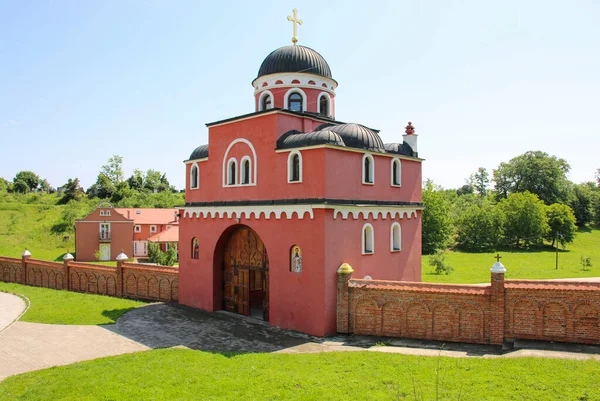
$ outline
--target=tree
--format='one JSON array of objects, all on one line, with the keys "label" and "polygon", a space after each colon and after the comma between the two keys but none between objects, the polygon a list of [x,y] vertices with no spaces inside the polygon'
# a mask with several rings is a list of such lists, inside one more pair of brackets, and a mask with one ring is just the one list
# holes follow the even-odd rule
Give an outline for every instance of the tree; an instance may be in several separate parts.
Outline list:
[{"label": "tree", "polygon": [[39,189],[44,192],[49,193],[53,190],[53,189],[47,180],[48,179],[41,179],[39,185]]},{"label": "tree", "polygon": [[117,155],[113,155],[108,161],[106,165],[101,166],[99,177],[102,175],[106,176],[111,182],[115,186],[124,180],[124,174],[122,169],[123,159],[122,157]]},{"label": "tree", "polygon": [[509,163],[503,163],[493,172],[495,187],[494,191],[499,198],[507,198],[510,194],[523,192],[527,191],[537,195],[545,204],[561,203],[566,201],[567,195],[568,182],[566,175],[570,169],[569,164],[564,160],[540,151],[531,151],[511,159]]},{"label": "tree", "polygon": [[39,176],[34,173],[30,171],[22,171],[18,173],[17,173],[13,181],[16,184],[17,181],[24,181],[27,186],[29,190],[36,190],[40,182],[40,180]]},{"label": "tree", "polygon": [[30,189],[29,185],[23,180],[20,179],[13,182],[13,191],[19,193],[23,193],[23,194],[27,193]]},{"label": "tree", "polygon": [[456,240],[458,247],[464,250],[478,252],[496,250],[499,245],[502,238],[504,217],[500,208],[493,206],[490,202],[486,202],[480,205],[476,204],[469,207],[461,213],[455,224],[457,232],[457,236]]},{"label": "tree", "polygon": [[80,182],[78,178],[71,179],[69,178],[67,182],[63,187],[63,196],[59,203],[66,204],[72,200],[79,201],[83,195],[81,191]]},{"label": "tree", "polygon": [[483,197],[487,196],[487,189],[490,183],[489,172],[483,167],[479,167],[476,173],[471,175],[468,180],[469,184],[473,187],[475,192],[479,194],[482,198]]},{"label": "tree", "polygon": [[441,189],[435,186],[431,180],[428,180],[423,191],[423,199],[424,209],[422,213],[422,249],[424,254],[431,254],[438,250],[446,248],[449,242],[449,237],[452,231],[452,223],[449,214],[449,208],[444,199]]},{"label": "tree", "polygon": [[132,176],[127,180],[128,185],[133,189],[139,191],[143,189],[144,183],[144,176],[142,171],[136,168],[133,172]]},{"label": "tree", "polygon": [[576,224],[581,227],[593,221],[594,215],[593,205],[594,201],[594,192],[585,184],[580,184],[578,185],[573,185],[572,189],[569,194],[568,204],[573,210],[576,220]]},{"label": "tree", "polygon": [[597,183],[598,187],[600,187],[600,168],[596,170],[595,176]]},{"label": "tree", "polygon": [[503,226],[504,236],[504,243],[509,246],[518,247],[523,246],[538,245],[543,242],[543,238],[549,229],[548,224],[548,219],[543,202],[536,195],[529,192],[510,194],[507,198],[502,200],[498,205],[504,216],[504,222]]},{"label": "tree", "polygon": [[0,178],[0,191],[7,191],[8,189],[8,185],[9,185],[8,181],[1,177]]},{"label": "tree", "polygon": [[456,190],[457,195],[462,196],[462,195],[473,194],[474,191],[474,187],[472,185],[466,184],[460,188]]},{"label": "tree", "polygon": [[98,197],[102,199],[106,199],[111,197],[115,191],[115,185],[108,176],[103,173],[99,173],[94,189]]},{"label": "tree", "polygon": [[564,248],[567,243],[573,242],[576,231],[576,219],[573,212],[569,206],[562,204],[554,204],[546,207],[546,213],[548,220],[549,229],[545,236],[546,240],[551,241],[553,246],[555,245],[555,241],[558,240],[559,244]]}]

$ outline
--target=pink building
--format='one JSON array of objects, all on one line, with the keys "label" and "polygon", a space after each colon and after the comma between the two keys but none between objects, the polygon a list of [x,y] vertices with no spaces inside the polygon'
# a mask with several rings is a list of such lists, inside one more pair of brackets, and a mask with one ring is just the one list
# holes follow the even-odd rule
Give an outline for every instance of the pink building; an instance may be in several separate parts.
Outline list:
[{"label": "pink building", "polygon": [[308,47],[293,45],[276,49],[265,58],[253,83],[255,112],[207,124],[209,143],[194,149],[186,163],[186,203],[180,212],[180,303],[210,311],[222,309],[267,320],[272,325],[320,336],[336,332],[336,271],[342,263],[349,263],[354,269],[353,277],[370,277],[375,279],[421,281],[421,160],[417,154],[417,137],[410,122],[400,143],[383,144],[377,130],[359,124],[343,123],[335,119],[335,91],[338,84],[333,78],[328,64],[320,54]]}]

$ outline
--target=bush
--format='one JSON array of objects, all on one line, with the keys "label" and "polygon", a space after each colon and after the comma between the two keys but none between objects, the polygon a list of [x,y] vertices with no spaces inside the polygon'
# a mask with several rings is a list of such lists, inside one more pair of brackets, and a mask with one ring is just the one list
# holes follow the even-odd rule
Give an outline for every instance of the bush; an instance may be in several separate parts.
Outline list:
[{"label": "bush", "polygon": [[587,257],[581,256],[580,258],[581,270],[587,271],[591,269],[592,266],[591,257]]},{"label": "bush", "polygon": [[458,247],[466,251],[478,252],[487,251],[494,251],[500,243],[502,237],[503,215],[501,209],[494,206],[487,202],[480,205],[473,205],[469,207],[460,214],[456,222],[457,236],[456,240]]},{"label": "bush", "polygon": [[532,245],[539,245],[543,243],[543,238],[549,229],[545,206],[543,202],[534,194],[527,192],[510,194],[507,198],[502,200],[498,205],[504,216],[504,221],[503,228],[505,245],[517,248],[521,246],[528,247]]},{"label": "bush", "polygon": [[424,254],[431,254],[440,249],[446,249],[450,239],[450,235],[452,231],[452,224],[449,213],[449,208],[444,198],[443,191],[439,188],[435,187],[431,181],[427,181],[423,193],[423,199],[424,209],[422,213],[422,249]]},{"label": "bush", "polygon": [[430,256],[428,261],[430,266],[434,267],[434,273],[438,275],[444,274],[448,275],[455,269],[447,263],[446,258],[446,251],[442,250],[438,250],[434,255]]},{"label": "bush", "polygon": [[564,248],[567,243],[572,243],[575,237],[577,227],[576,226],[576,218],[572,210],[569,206],[561,204],[554,204],[546,207],[546,212],[548,220],[549,229],[545,236],[546,240],[551,241],[553,246],[555,245],[555,241],[558,240],[559,244]]},{"label": "bush", "polygon": [[167,251],[165,252],[162,251],[158,243],[149,242],[148,247],[148,257],[150,262],[153,263],[164,266],[173,266],[177,261],[177,247],[176,243],[170,243]]}]

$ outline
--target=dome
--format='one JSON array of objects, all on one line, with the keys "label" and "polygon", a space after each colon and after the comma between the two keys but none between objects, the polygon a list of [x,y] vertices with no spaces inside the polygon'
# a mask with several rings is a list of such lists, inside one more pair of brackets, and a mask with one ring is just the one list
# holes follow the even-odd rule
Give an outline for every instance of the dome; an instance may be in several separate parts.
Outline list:
[{"label": "dome", "polygon": [[206,144],[207,145],[202,145],[196,148],[191,154],[188,160],[195,160],[204,158],[208,157],[208,145]]},{"label": "dome", "polygon": [[327,144],[338,146],[345,146],[344,142],[339,135],[328,130],[324,130],[307,133],[303,133],[296,130],[292,130],[283,134],[277,141],[277,149],[283,149],[294,148],[318,145]]},{"label": "dome", "polygon": [[417,157],[417,153],[413,151],[412,147],[408,144],[408,143],[405,142],[401,143],[392,143],[386,144],[384,145],[386,152],[401,155],[413,157]]},{"label": "dome", "polygon": [[337,134],[340,136],[347,147],[358,148],[378,152],[385,153],[384,145],[378,134],[374,131],[360,124],[349,123],[347,124],[342,124],[326,127],[327,130]]},{"label": "dome", "polygon": [[332,75],[329,65],[319,53],[312,49],[304,46],[296,45],[288,45],[275,50],[266,57],[260,66],[257,78],[266,75],[278,73],[300,72],[318,75],[332,79]]}]

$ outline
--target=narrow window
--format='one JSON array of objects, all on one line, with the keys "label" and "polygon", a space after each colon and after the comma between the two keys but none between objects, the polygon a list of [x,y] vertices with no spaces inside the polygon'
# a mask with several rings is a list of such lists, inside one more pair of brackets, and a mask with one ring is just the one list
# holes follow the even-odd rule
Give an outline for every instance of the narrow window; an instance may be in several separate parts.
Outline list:
[{"label": "narrow window", "polygon": [[401,250],[401,228],[399,223],[395,222],[396,223],[393,223],[391,227],[390,240],[390,251],[392,252],[396,252]]},{"label": "narrow window", "polygon": [[197,238],[193,238],[192,241],[192,256],[191,254],[192,259],[199,259],[199,243]]},{"label": "narrow window", "polygon": [[151,233],[155,233],[156,231],[156,225],[151,225],[150,227],[150,231]]},{"label": "narrow window", "polygon": [[104,216],[105,214],[103,210],[100,211],[100,216]]},{"label": "narrow window", "polygon": [[250,173],[251,175],[250,160],[245,158],[242,162],[241,181],[241,183],[246,185],[251,183],[250,182]]},{"label": "narrow window", "polygon": [[303,100],[302,95],[296,92],[290,95],[288,99],[288,109],[292,111],[303,112]]},{"label": "narrow window", "polygon": [[265,95],[262,99],[262,103],[261,110],[265,110],[273,108],[272,107],[272,99],[270,95]]},{"label": "narrow window", "polygon": [[191,168],[190,175],[190,189],[194,189],[198,188],[198,184],[199,182],[198,178],[199,174],[199,170],[197,165],[193,165]]},{"label": "narrow window", "polygon": [[363,157],[363,184],[373,184],[374,182],[374,161],[372,156],[367,154],[366,153]]},{"label": "narrow window", "polygon": [[301,162],[301,156],[299,152],[294,152],[289,154],[288,161],[288,182],[302,182],[302,175],[301,171],[302,167]]},{"label": "narrow window", "polygon": [[363,226],[362,235],[362,254],[374,254],[374,236],[373,229],[372,225],[367,223]]},{"label": "narrow window", "polygon": [[141,226],[139,225],[135,225],[135,232],[137,233],[141,232]]},{"label": "narrow window", "polygon": [[401,186],[401,163],[399,159],[395,158],[396,159],[392,159],[391,170],[392,181],[391,184],[393,186]]},{"label": "narrow window", "polygon": [[320,109],[320,114],[324,116],[329,116],[329,102],[327,96],[321,96],[319,103]]},{"label": "narrow window", "polygon": [[237,164],[235,160],[235,159],[231,160],[230,159],[228,170],[228,185],[235,185],[236,183],[236,176]]}]

